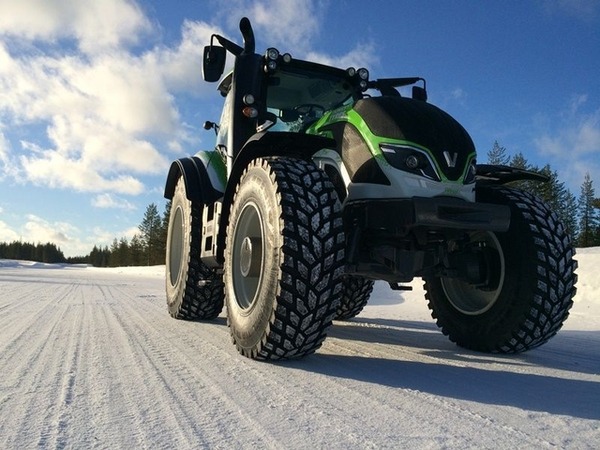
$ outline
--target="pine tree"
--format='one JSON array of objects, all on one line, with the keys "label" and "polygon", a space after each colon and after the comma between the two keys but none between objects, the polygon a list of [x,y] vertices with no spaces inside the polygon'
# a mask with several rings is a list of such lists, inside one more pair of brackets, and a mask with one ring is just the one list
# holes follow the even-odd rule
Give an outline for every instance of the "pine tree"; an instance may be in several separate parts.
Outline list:
[{"label": "pine tree", "polygon": [[165,243],[166,243],[168,231],[168,227],[171,209],[171,200],[170,201],[169,199],[165,205],[165,209],[163,213],[162,222],[162,238]]},{"label": "pine tree", "polygon": [[158,243],[157,257],[159,258],[156,262],[156,264],[163,264],[165,260],[166,252],[168,229],[168,227],[171,209],[171,200],[168,200],[165,205],[162,218],[161,223],[160,237]]},{"label": "pine tree", "polygon": [[94,246],[88,257],[88,263],[95,267],[101,267],[101,258],[102,258],[100,250],[95,244]]},{"label": "pine tree", "polygon": [[114,238],[109,251],[108,262],[108,266],[111,267],[116,267],[121,266],[121,263],[119,249],[119,244],[118,239]]},{"label": "pine tree", "polygon": [[498,141],[495,141],[491,150],[487,154],[488,164],[495,165],[508,165],[510,161],[510,158],[507,152],[505,147],[499,145]]},{"label": "pine tree", "polygon": [[[511,158],[509,165],[516,168],[524,170],[535,170],[536,168],[531,166],[521,151]],[[530,180],[518,180],[509,184],[513,187],[527,191],[535,194],[538,182]]]},{"label": "pine tree", "polygon": [[119,241],[118,249],[120,264],[122,266],[128,266],[132,265],[130,251],[128,242],[125,237],[121,237]]},{"label": "pine tree", "polygon": [[528,170],[530,166],[527,160],[522,153],[523,152],[519,152],[512,157],[510,161],[510,165],[517,168],[521,169]]},{"label": "pine tree", "polygon": [[144,246],[141,238],[139,234],[135,234],[132,238],[130,242],[129,249],[130,254],[131,264],[135,266],[143,265],[145,261],[144,260]]},{"label": "pine tree", "polygon": [[146,264],[149,265],[160,264],[163,262],[164,248],[164,241],[161,240],[162,232],[162,222],[155,203],[151,203],[147,208],[142,222],[138,227],[141,233],[141,238],[146,256]]},{"label": "pine tree", "polygon": [[568,230],[572,240],[574,241],[578,235],[579,231],[577,217],[577,212],[578,208],[577,199],[571,191],[567,190],[566,192],[564,205],[563,210],[563,214],[561,218]]},{"label": "pine tree", "polygon": [[594,207],[595,199],[595,194],[592,180],[589,173],[586,173],[581,188],[580,196],[578,200],[579,218],[579,228],[578,245],[582,247],[587,247],[600,244],[597,240],[599,223],[598,212],[597,208]]}]

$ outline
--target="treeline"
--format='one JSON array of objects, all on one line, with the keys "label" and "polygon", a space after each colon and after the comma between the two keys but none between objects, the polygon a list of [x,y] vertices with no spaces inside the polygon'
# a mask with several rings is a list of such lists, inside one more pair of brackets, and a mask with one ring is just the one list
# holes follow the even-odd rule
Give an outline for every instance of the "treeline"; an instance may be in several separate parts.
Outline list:
[{"label": "treeline", "polygon": [[582,181],[578,197],[574,194],[559,180],[557,172],[551,168],[549,164],[542,167],[530,164],[521,152],[512,156],[508,154],[506,148],[495,142],[492,149],[487,154],[489,164],[507,165],[539,173],[547,176],[550,180],[546,183],[527,180],[510,183],[510,185],[523,189],[536,195],[546,202],[566,225],[573,240],[578,247],[600,246],[600,199],[595,197],[595,192],[590,174],[588,172]]},{"label": "treeline", "polygon": [[170,209],[170,202],[168,202],[161,218],[156,204],[152,203],[147,207],[141,223],[138,227],[139,231],[129,241],[126,237],[115,238],[110,246],[94,246],[89,255],[69,258],[68,263],[83,263],[90,264],[96,267],[109,267],[155,265],[164,264],[165,260],[166,242]]},{"label": "treeline", "polygon": [[10,243],[0,243],[0,259],[9,259],[34,261],[46,263],[63,263],[68,262],[63,253],[55,244],[51,243],[41,244],[42,243],[35,244],[27,242],[14,241]]},{"label": "treeline", "polygon": [[16,241],[9,243],[0,243],[0,259],[8,259],[25,260],[48,263],[90,264],[97,267],[137,266],[142,265],[157,265],[164,264],[165,258],[167,230],[170,211],[170,202],[168,202],[162,216],[158,212],[157,205],[153,203],[148,206],[141,223],[138,227],[139,231],[129,241],[126,237],[115,238],[110,246],[94,246],[88,255],[66,258],[60,248],[52,243],[40,244],[33,244],[28,242]]}]

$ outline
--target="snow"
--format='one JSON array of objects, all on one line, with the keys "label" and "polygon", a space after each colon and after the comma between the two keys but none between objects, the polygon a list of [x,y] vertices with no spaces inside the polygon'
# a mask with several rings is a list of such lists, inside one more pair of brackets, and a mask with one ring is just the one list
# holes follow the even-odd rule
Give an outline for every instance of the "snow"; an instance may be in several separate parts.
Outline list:
[{"label": "snow", "polygon": [[600,276],[600,247],[578,250],[578,292],[571,315],[558,335],[542,347],[523,354],[508,356],[477,353],[458,348],[439,332],[428,312],[420,281],[413,282],[414,291],[395,292],[378,282],[369,305],[355,321],[335,324],[322,348],[314,355],[298,361],[263,363],[241,357],[232,346],[224,315],[209,323],[175,321],[168,316],[164,300],[164,266],[109,269],[0,260],[0,449],[55,448],[164,448],[281,449],[318,448],[334,449],[397,448],[600,448]]}]

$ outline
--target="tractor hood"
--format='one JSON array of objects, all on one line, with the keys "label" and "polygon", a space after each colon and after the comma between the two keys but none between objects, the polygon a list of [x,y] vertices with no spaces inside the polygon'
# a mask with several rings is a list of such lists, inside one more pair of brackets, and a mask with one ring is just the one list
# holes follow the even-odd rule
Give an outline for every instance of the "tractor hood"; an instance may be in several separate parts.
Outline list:
[{"label": "tractor hood", "polygon": [[391,96],[365,98],[357,101],[353,108],[361,117],[374,135],[395,140],[401,140],[426,148],[436,161],[439,168],[449,180],[458,180],[463,174],[468,160],[476,151],[472,140],[464,128],[451,116],[437,107],[425,102],[408,98]]}]

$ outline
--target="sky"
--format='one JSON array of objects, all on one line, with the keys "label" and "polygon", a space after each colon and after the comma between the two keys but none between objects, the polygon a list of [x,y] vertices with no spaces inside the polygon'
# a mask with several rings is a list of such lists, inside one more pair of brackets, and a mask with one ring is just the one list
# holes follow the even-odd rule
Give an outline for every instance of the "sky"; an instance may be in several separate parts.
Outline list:
[{"label": "sky", "polygon": [[0,242],[19,240],[36,243],[55,242],[67,256],[87,255],[95,245],[109,245],[114,238],[132,238],[150,202],[164,210],[163,188],[170,161],[214,147],[214,134],[201,128],[205,120],[218,121],[222,102],[215,85],[201,81],[202,50],[214,32],[240,42],[238,20],[246,15],[254,26],[258,53],[273,46],[296,57],[343,67],[368,67],[372,77],[422,76],[426,78],[430,102],[444,109],[462,123],[475,142],[480,163],[496,141],[512,155],[521,152],[530,163],[540,166],[549,164],[577,197],[586,172],[592,177],[597,196],[600,191],[600,0],[507,0],[502,2],[453,0],[358,1],[354,0],[171,0],[101,0],[73,2],[69,0],[0,0]]}]

